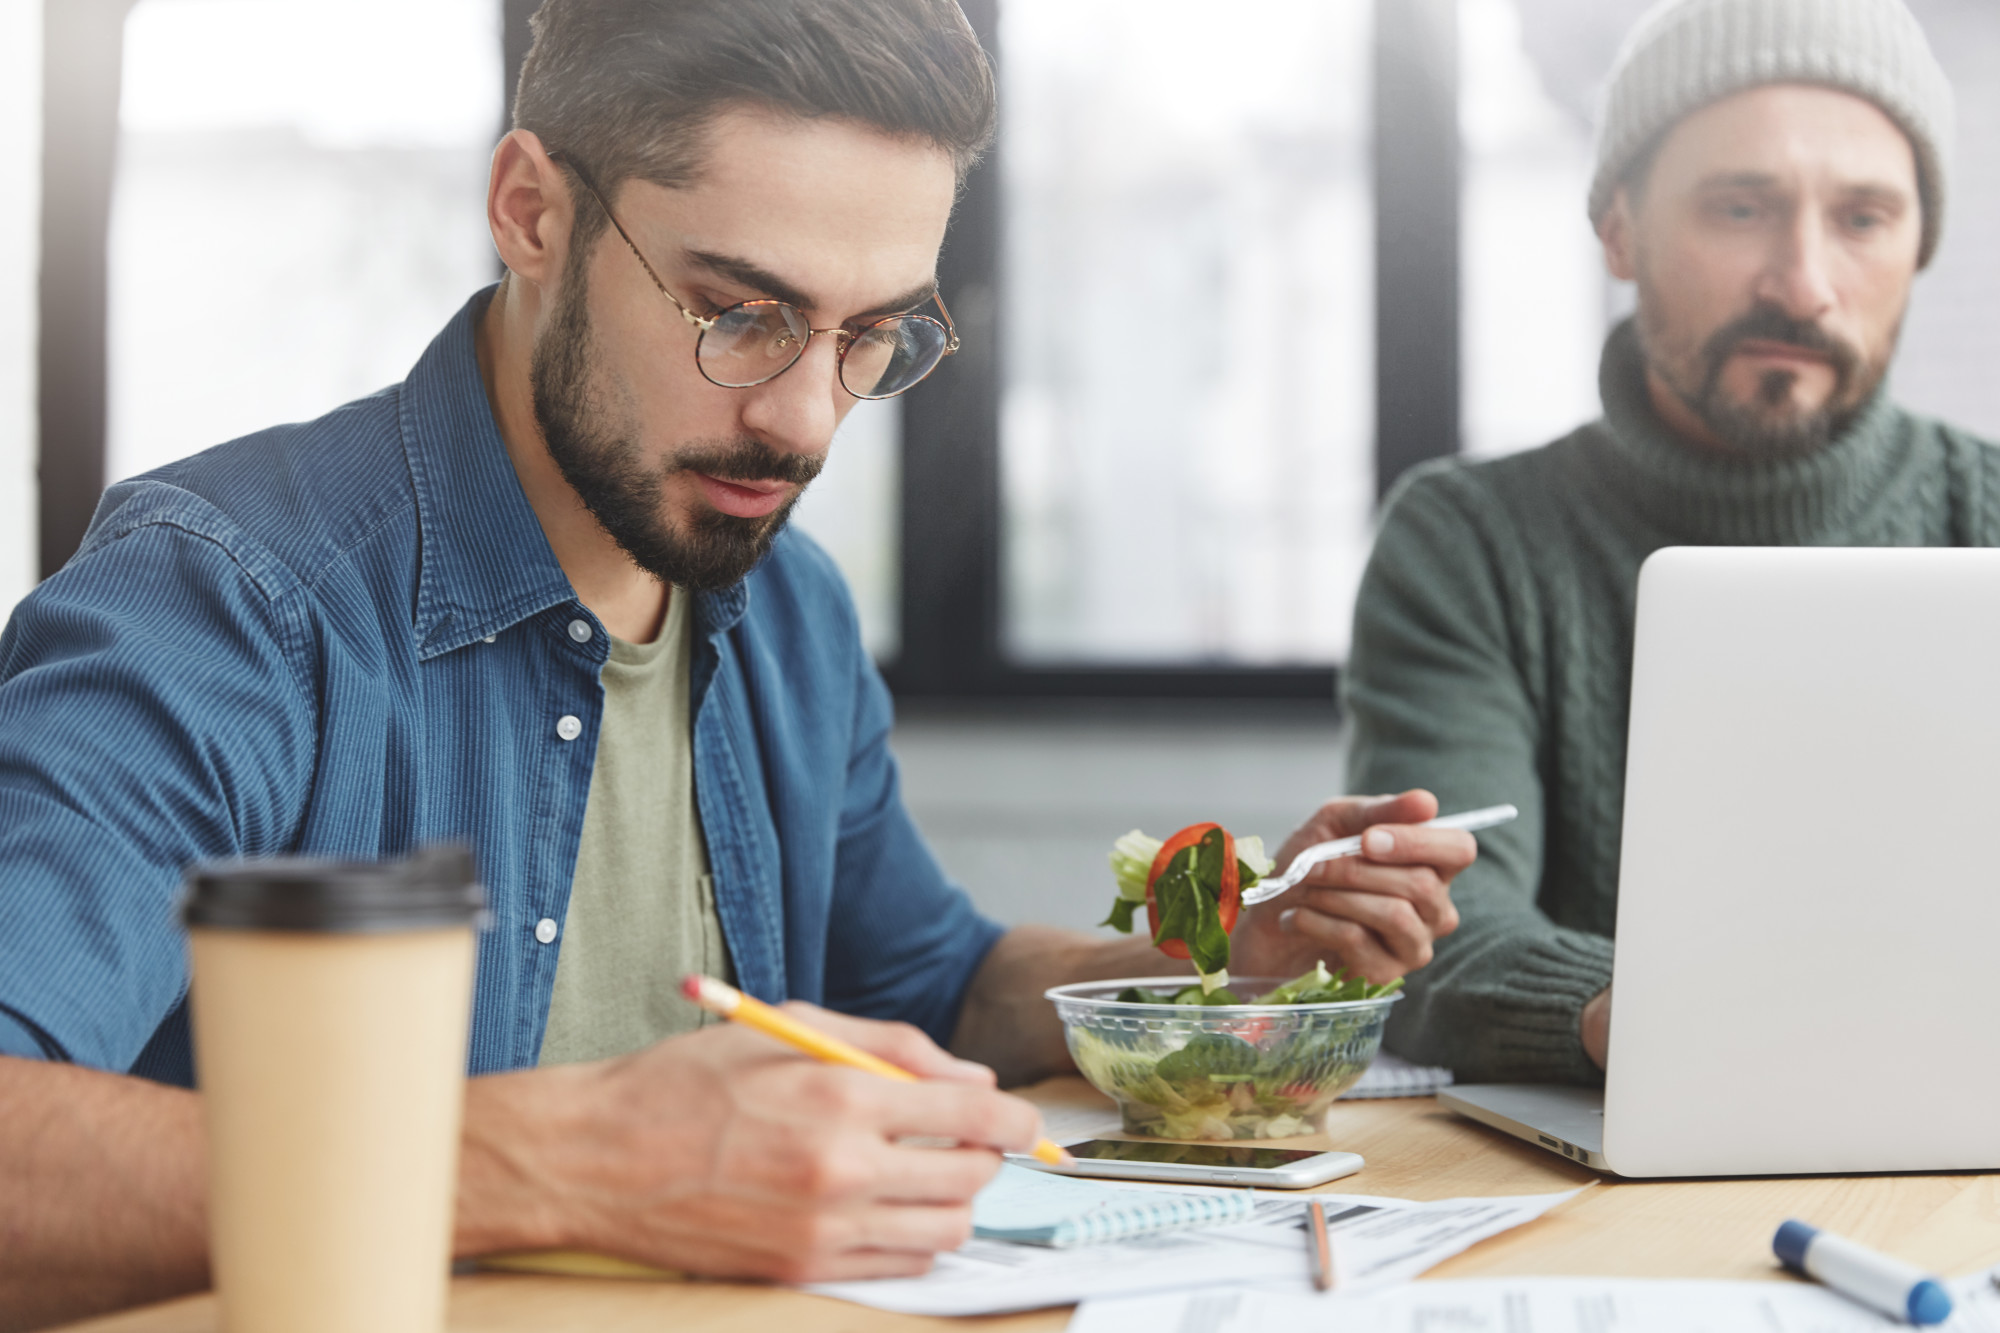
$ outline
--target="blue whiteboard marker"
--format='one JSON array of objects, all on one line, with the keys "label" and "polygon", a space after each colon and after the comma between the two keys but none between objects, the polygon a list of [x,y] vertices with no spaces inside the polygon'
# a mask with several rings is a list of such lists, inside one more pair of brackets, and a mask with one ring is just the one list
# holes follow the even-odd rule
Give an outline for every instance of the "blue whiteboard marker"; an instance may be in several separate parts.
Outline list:
[{"label": "blue whiteboard marker", "polygon": [[1773,1239],[1773,1251],[1784,1266],[1812,1278],[1858,1302],[1887,1315],[1917,1325],[1937,1325],[1948,1319],[1954,1306],[1950,1296],[1939,1281],[1911,1265],[1794,1219],[1785,1221]]}]

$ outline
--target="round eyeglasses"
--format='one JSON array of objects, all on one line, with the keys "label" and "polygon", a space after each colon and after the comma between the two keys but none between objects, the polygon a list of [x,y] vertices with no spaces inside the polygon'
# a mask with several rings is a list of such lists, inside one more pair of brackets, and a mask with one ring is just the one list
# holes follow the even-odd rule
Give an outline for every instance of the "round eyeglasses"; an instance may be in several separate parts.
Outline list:
[{"label": "round eyeglasses", "polygon": [[899,396],[928,376],[945,357],[958,351],[960,343],[941,294],[932,293],[943,321],[915,313],[896,314],[855,327],[812,328],[802,311],[787,301],[758,298],[730,305],[711,316],[698,315],[667,289],[588,177],[570,161],[570,166],[658,289],[696,331],[695,360],[703,377],[722,388],[751,388],[768,382],[798,363],[815,335],[835,336],[838,378],[846,391],[859,399],[878,400]]}]

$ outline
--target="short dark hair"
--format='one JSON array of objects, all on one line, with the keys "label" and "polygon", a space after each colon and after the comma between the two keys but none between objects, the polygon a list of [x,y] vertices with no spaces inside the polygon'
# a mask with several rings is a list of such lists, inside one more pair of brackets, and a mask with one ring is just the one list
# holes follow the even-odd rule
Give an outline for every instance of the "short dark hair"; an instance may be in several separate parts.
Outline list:
[{"label": "short dark hair", "polygon": [[[534,39],[523,65],[514,103],[513,126],[536,133],[544,147],[607,193],[634,176],[669,187],[685,186],[699,175],[706,131],[717,116],[733,107],[759,107],[806,119],[841,118],[902,138],[930,142],[951,155],[961,180],[992,140],[996,94],[991,65],[956,0],[545,0],[531,20]],[[578,223],[587,240],[603,225],[594,208]]]}]

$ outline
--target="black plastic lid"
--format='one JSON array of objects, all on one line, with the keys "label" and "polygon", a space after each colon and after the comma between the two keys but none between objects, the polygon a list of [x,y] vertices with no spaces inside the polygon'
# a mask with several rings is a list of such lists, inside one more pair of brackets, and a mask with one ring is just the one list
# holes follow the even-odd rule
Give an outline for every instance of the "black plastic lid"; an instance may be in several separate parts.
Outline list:
[{"label": "black plastic lid", "polygon": [[481,924],[485,899],[469,850],[445,843],[424,848],[405,860],[374,863],[292,858],[210,864],[191,868],[187,875],[181,917],[190,928],[346,933],[381,933]]}]

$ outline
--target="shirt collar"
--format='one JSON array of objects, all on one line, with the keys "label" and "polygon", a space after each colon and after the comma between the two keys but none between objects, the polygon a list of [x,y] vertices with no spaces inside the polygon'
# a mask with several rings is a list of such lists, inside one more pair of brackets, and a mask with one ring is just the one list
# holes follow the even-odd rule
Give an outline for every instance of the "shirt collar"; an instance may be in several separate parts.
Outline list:
[{"label": "shirt collar", "polygon": [[[402,395],[401,426],[418,509],[421,546],[415,624],[420,658],[425,661],[491,636],[542,610],[575,600],[575,595],[525,494],[497,428],[477,362],[474,332],[498,285],[477,292],[433,340],[407,378]],[[696,595],[697,629],[706,638],[726,631],[743,618],[748,606],[748,589],[741,582],[723,590]]]},{"label": "shirt collar", "polygon": [[418,510],[421,547],[415,626],[421,659],[427,660],[490,636],[539,611],[575,598],[573,591],[520,484],[495,423],[477,363],[473,330],[497,287],[474,294],[426,349],[403,386],[401,424]]}]

